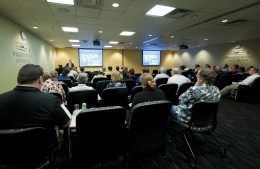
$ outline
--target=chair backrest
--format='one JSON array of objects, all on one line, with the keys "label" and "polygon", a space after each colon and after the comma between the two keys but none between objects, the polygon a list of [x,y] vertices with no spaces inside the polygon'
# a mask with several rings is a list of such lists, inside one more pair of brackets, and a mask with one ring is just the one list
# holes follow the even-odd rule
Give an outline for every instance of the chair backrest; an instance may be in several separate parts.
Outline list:
[{"label": "chair backrest", "polygon": [[52,151],[51,147],[52,147],[51,137],[48,130],[44,128],[38,127],[33,128],[11,129],[0,130],[0,166],[4,166],[7,168],[37,168],[42,164],[46,162],[46,157],[51,157],[49,156]]},{"label": "chair backrest", "polygon": [[106,75],[108,80],[111,80],[111,75]]},{"label": "chair backrest", "polygon": [[127,150],[131,152],[142,151],[152,150],[159,147],[164,146],[165,148],[166,144],[167,122],[169,115],[170,110],[172,105],[171,102],[164,100],[160,101],[152,101],[148,102],[140,103],[134,106],[131,110],[130,114],[131,114],[129,123],[128,124],[129,132],[129,136],[127,140],[126,146]]},{"label": "chair backrest", "polygon": [[233,82],[239,82],[241,78],[241,74],[235,73],[237,74],[233,74],[231,75],[232,81]]},{"label": "chair backrest", "polygon": [[126,84],[126,85],[128,89],[128,95],[130,95],[132,91],[132,90],[136,85],[136,84],[135,80],[122,80],[121,82],[127,83]]},{"label": "chair backrest", "polygon": [[76,146],[76,159],[80,166],[85,165],[99,161],[103,160],[107,160],[115,158],[123,152],[123,138],[125,130],[125,120],[126,112],[124,108],[117,106],[113,107],[103,107],[91,109],[87,109],[87,111],[78,114],[76,118],[76,144],[71,146]]},{"label": "chair backrest", "polygon": [[207,126],[210,124],[216,123],[217,114],[220,100],[215,100],[217,101],[207,101],[199,102],[193,105],[191,111],[191,122],[192,126],[200,127]]},{"label": "chair backrest", "polygon": [[155,81],[156,83],[156,85],[157,87],[161,85],[162,84],[166,84],[168,80],[168,78],[160,78]]},{"label": "chair backrest", "polygon": [[220,90],[224,88],[224,87],[229,85],[232,84],[232,75],[230,74],[223,74],[219,79],[217,86],[219,89]]},{"label": "chair backrest", "polygon": [[179,96],[185,92],[186,92],[186,90],[192,86],[196,85],[195,84],[195,82],[186,82],[188,83],[184,83],[180,85],[177,91],[177,96]]},{"label": "chair backrest", "polygon": [[167,100],[173,103],[174,103],[178,100],[176,95],[178,87],[178,84],[177,84],[171,83],[173,84],[161,84],[158,88],[162,90],[163,91],[165,95]]},{"label": "chair backrest", "polygon": [[74,104],[79,104],[80,108],[82,104],[82,103],[86,103],[88,108],[96,107],[97,105],[97,91],[95,90],[84,90],[80,91],[77,91],[69,92],[67,96],[67,105],[68,109],[72,114],[74,110]]},{"label": "chair backrest", "polygon": [[49,93],[56,96],[62,101],[62,95],[60,93],[56,92],[47,92]]},{"label": "chair backrest", "polygon": [[138,93],[142,91],[143,91],[143,87],[140,85],[136,86],[132,89],[132,91],[130,97],[129,102],[132,103],[134,96]]},{"label": "chair backrest", "polygon": [[190,73],[189,71],[185,71],[180,74],[186,77],[187,77],[191,74]]},{"label": "chair backrest", "polygon": [[102,106],[121,106],[125,108],[127,108],[128,104],[128,90],[127,88],[123,88],[119,87],[121,88],[107,88],[103,90],[102,97]]},{"label": "chair backrest", "polygon": [[72,85],[72,87],[74,87],[78,86],[78,82],[74,82]]},{"label": "chair backrest", "polygon": [[100,81],[107,80],[109,80],[105,77],[97,77],[99,78],[94,78],[93,81],[93,88],[96,89],[96,83]]},{"label": "chair backrest", "polygon": [[64,82],[66,85],[67,83],[67,85],[70,89],[72,86],[72,81],[69,79],[60,79],[62,80],[58,80]]},{"label": "chair backrest", "polygon": [[66,95],[68,94],[69,89],[67,88],[69,88],[67,84],[66,83],[62,83],[62,86],[64,90]]},{"label": "chair backrest", "polygon": [[111,81],[112,80],[104,80],[102,81],[98,81],[96,84],[96,90],[101,97],[103,91]]}]

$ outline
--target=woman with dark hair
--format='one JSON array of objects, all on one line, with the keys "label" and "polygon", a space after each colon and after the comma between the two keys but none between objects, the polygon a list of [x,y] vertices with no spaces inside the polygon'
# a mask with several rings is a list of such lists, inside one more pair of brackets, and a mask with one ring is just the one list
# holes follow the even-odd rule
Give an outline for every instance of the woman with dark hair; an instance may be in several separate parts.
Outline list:
[{"label": "woman with dark hair", "polygon": [[176,105],[172,106],[171,112],[170,112],[173,117],[174,118],[182,122],[188,123],[190,121],[191,109],[194,104],[203,101],[212,101],[220,99],[220,93],[219,89],[215,86],[213,84],[215,80],[216,76],[216,74],[213,70],[207,69],[202,69],[201,71],[200,69],[197,75],[197,80],[196,84],[192,87],[191,87],[179,97],[179,105],[175,106]]},{"label": "woman with dark hair", "polygon": [[64,68],[61,74],[59,75],[58,80],[69,79],[71,78],[67,75],[71,72],[70,71],[68,68]]},{"label": "woman with dark hair", "polygon": [[141,75],[141,79],[140,79],[142,87],[143,87],[143,91],[136,94],[133,99],[131,107],[134,107],[136,104],[148,101],[155,101],[162,100],[166,100],[166,98],[162,90],[156,88],[156,84],[152,76],[148,73],[143,73],[145,74]]}]

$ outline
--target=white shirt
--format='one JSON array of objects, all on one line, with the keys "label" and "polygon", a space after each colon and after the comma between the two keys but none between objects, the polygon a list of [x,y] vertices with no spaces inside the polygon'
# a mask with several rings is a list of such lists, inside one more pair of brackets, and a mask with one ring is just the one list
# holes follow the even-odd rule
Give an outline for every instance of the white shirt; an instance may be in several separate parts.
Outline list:
[{"label": "white shirt", "polygon": [[84,84],[77,84],[79,85],[71,88],[69,88],[69,92],[77,91],[88,90],[93,90],[93,88]]},{"label": "white shirt", "polygon": [[256,73],[254,74],[250,76],[249,76],[241,82],[238,82],[238,84],[243,85],[251,85],[256,78],[259,77],[260,77],[260,75]]},{"label": "white shirt", "polygon": [[154,81],[158,80],[156,79],[164,78],[168,78],[170,77],[166,74],[158,74],[154,77]]},{"label": "white shirt", "polygon": [[188,78],[184,76],[179,74],[175,74],[175,75],[169,78],[167,84],[169,84],[174,83],[179,85],[177,86],[179,86],[184,83],[191,82]]}]

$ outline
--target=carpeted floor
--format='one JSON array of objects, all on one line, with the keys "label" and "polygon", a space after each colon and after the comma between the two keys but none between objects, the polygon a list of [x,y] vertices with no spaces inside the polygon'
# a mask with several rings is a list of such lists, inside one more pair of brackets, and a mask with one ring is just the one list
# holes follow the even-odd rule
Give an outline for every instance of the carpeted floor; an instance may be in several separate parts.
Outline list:
[{"label": "carpeted floor", "polygon": [[[218,115],[218,126],[214,133],[218,137],[220,141],[227,149],[227,156],[224,158],[220,156],[221,149],[218,146],[212,136],[195,134],[192,138],[189,138],[192,147],[197,158],[197,168],[204,169],[260,169],[260,103],[254,103],[256,104],[238,102],[228,98],[222,98],[219,108]],[[185,142],[184,138],[181,134],[174,137],[172,144],[168,142],[167,149],[167,157],[163,157],[159,154],[153,153],[146,153],[137,155],[125,165],[121,157],[118,161],[103,165],[94,166],[89,168],[104,168],[109,169],[115,168],[119,169],[123,168],[142,169],[190,169],[190,160],[187,158],[192,158],[191,154]]]}]

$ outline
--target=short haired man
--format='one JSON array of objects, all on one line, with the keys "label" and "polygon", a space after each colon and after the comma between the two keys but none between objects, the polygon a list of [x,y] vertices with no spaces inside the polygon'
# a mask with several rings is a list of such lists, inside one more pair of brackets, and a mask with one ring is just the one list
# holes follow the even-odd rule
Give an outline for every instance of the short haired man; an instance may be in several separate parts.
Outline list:
[{"label": "short haired man", "polygon": [[40,91],[43,81],[43,69],[38,65],[30,64],[26,64],[19,70],[17,79],[18,85],[11,91],[4,93],[0,95],[0,129],[26,128],[29,127],[43,127],[47,129],[50,133],[53,139],[53,143],[57,145],[57,136],[55,130],[55,126],[57,125],[61,127],[69,127],[70,123],[70,114],[66,107],[62,103],[59,98],[54,95],[48,93],[44,93]]},{"label": "short haired man", "polygon": [[86,84],[88,80],[87,74],[85,73],[79,73],[77,78],[78,84],[79,85],[71,88],[69,88],[69,92],[77,91],[88,90],[93,90],[93,88],[86,85]]},{"label": "short haired man", "polygon": [[181,72],[179,68],[172,68],[171,74],[172,76],[168,79],[167,84],[170,84],[175,83],[179,85],[177,86],[179,86],[184,83],[191,82],[188,78],[183,75],[180,74]]},{"label": "short haired man", "polygon": [[241,82],[232,82],[232,84],[225,87],[220,91],[221,95],[222,96],[223,96],[231,92],[231,93],[235,94],[237,89],[239,85],[251,85],[256,78],[260,77],[259,73],[259,69],[255,68],[251,68],[248,73],[249,73],[250,76],[249,76]]},{"label": "short haired man", "polygon": [[73,64],[71,59],[69,59],[69,63],[67,63],[65,67],[69,68],[73,68],[74,66],[74,62]]},{"label": "short haired man", "polygon": [[166,74],[167,72],[167,68],[165,67],[161,67],[160,70],[160,74],[158,74],[154,77],[154,81],[158,80],[156,79],[164,78],[168,78],[170,77]]}]

